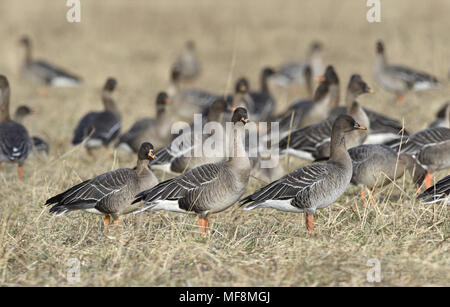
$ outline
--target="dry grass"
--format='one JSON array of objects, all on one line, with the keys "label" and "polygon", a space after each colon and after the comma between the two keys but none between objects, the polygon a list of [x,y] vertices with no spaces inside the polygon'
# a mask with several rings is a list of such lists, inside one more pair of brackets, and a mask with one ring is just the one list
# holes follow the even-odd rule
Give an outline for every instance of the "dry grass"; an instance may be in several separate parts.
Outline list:
[{"label": "dry grass", "polygon": [[[117,76],[119,83],[118,100],[123,111],[125,128],[144,114],[154,115],[154,99],[157,93],[168,86],[168,67],[187,38],[195,39],[203,59],[204,73],[196,85],[218,92],[230,90],[229,80],[242,75],[249,76],[252,84],[257,86],[258,72],[263,65],[280,63],[303,55],[310,41],[317,38],[324,42],[327,60],[335,65],[344,86],[352,73],[360,73],[375,90],[377,94],[361,98],[363,104],[405,121],[407,129],[416,130],[422,128],[433,119],[434,113],[449,96],[447,76],[449,66],[448,13],[450,6],[449,1],[382,1],[382,23],[370,25],[365,19],[366,12],[365,1],[174,1],[82,1],[82,24],[70,24],[65,21],[65,1],[37,0],[19,1],[0,1],[0,72],[8,76],[11,82],[13,107],[25,103],[38,108],[41,114],[26,121],[29,130],[50,140],[52,151],[48,158],[29,158],[26,164],[24,182],[17,182],[15,167],[5,165],[0,173],[0,285],[68,285],[66,278],[68,258],[78,258],[81,262],[81,281],[75,285],[266,286],[339,285],[373,285],[366,280],[368,258],[377,258],[381,261],[382,285],[449,285],[448,237],[449,233],[448,206],[423,206],[414,201],[414,190],[408,178],[376,193],[377,204],[365,205],[359,198],[357,188],[351,187],[333,206],[316,213],[317,237],[312,238],[306,233],[303,216],[270,211],[245,212],[236,207],[212,217],[213,234],[208,241],[200,237],[195,217],[156,212],[125,217],[120,232],[103,233],[100,217],[82,213],[74,213],[62,218],[51,217],[43,204],[47,198],[82,180],[115,168],[133,166],[136,158],[120,152],[113,162],[100,155],[95,163],[87,158],[83,149],[70,147],[71,132],[80,117],[90,109],[100,109],[99,90],[107,76]],[[379,37],[385,40],[390,59],[432,72],[444,80],[444,89],[411,96],[406,107],[398,108],[393,105],[393,97],[378,87],[373,81],[374,43]],[[52,90],[49,98],[40,98],[35,89],[19,78],[18,68],[22,55],[16,44],[19,36],[28,32],[35,40],[35,54],[51,60],[75,71],[85,78],[84,87],[78,90]],[[297,97],[277,95],[281,106]],[[261,184],[251,180],[249,193]],[[231,65],[234,53],[235,65]]]}]

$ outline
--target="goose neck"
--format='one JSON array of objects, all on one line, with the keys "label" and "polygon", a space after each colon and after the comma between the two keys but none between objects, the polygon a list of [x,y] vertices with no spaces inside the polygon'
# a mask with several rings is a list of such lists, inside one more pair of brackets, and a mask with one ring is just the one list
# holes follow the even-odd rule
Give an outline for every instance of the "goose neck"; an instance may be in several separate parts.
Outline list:
[{"label": "goose neck", "polygon": [[1,90],[0,103],[0,122],[7,121],[5,120],[10,120],[9,106],[10,104],[10,88],[8,87],[6,87]]}]

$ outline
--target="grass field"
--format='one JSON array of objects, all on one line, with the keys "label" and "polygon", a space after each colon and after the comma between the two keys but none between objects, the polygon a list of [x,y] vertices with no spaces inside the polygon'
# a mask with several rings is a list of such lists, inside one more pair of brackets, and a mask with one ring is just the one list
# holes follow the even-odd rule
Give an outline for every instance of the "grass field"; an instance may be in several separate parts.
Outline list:
[{"label": "grass field", "polygon": [[[449,206],[417,204],[409,176],[375,193],[376,204],[363,204],[356,187],[351,187],[334,205],[317,212],[315,225],[318,237],[310,237],[305,228],[304,216],[268,210],[245,212],[236,206],[211,218],[213,231],[209,241],[200,237],[196,217],[157,212],[124,217],[120,231],[111,230],[105,235],[100,217],[78,212],[59,218],[51,216],[43,205],[46,199],[85,179],[119,167],[134,167],[136,157],[123,152],[114,152],[114,160],[109,160],[99,151],[95,161],[87,156],[83,148],[70,146],[72,131],[80,117],[88,111],[101,109],[100,90],[107,76],[115,76],[120,84],[116,98],[123,113],[124,130],[144,114],[153,116],[155,95],[169,86],[168,69],[187,39],[195,39],[203,64],[204,73],[195,85],[219,93],[229,92],[236,77],[248,76],[253,87],[257,87],[259,70],[266,65],[275,65],[304,56],[310,41],[317,39],[324,43],[326,62],[334,64],[341,80],[342,94],[351,74],[360,73],[376,93],[361,97],[362,104],[401,120],[411,132],[423,128],[434,119],[434,114],[449,97],[450,42],[448,38],[450,2],[445,0],[421,1],[382,1],[381,23],[367,23],[365,1],[310,1],[210,0],[180,1],[116,0],[90,1],[82,0],[81,23],[67,23],[65,1],[41,0],[2,0],[0,6],[0,72],[8,76],[12,89],[12,109],[23,103],[39,109],[39,114],[26,120],[26,125],[31,133],[49,140],[52,150],[48,157],[27,159],[23,182],[18,182],[15,165],[4,165],[0,174],[0,285],[11,286],[67,286],[139,286],[389,286],[450,285],[449,241]],[[390,61],[410,65],[437,75],[444,85],[442,89],[411,95],[404,107],[396,107],[393,96],[375,84],[372,71],[375,59],[375,42],[383,38]],[[33,37],[35,57],[48,59],[81,75],[85,79],[81,89],[52,89],[48,98],[38,96],[38,90],[19,77],[19,68],[23,55],[17,43],[20,36],[25,33]],[[378,259],[381,265],[382,283],[367,282],[368,259]],[[68,261],[73,258],[80,260],[80,281],[72,284],[67,281]],[[280,112],[288,102],[306,95],[305,91],[287,97],[277,90]],[[251,179],[248,192],[254,191],[262,183]],[[291,160],[290,169],[300,164]],[[448,173],[440,172],[439,179]]]}]

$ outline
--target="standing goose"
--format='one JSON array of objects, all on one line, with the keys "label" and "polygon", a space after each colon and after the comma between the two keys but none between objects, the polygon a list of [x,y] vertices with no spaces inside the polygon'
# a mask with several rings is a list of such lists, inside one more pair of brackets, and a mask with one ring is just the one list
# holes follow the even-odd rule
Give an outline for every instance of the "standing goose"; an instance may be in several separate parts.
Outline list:
[{"label": "standing goose", "polygon": [[120,112],[115,101],[112,97],[112,95],[117,85],[117,81],[113,78],[108,78],[104,86],[102,94],[102,100],[104,107],[104,111],[96,112],[90,112],[83,117],[79,122],[74,132],[72,143],[73,145],[77,145],[87,139],[85,145],[88,152],[92,157],[92,149],[98,147],[103,146],[107,148],[108,146],[119,134],[121,126],[121,117]]},{"label": "standing goose", "polygon": [[49,211],[59,216],[75,210],[83,210],[91,213],[105,215],[105,229],[107,229],[111,217],[117,229],[119,222],[119,216],[130,213],[138,209],[138,206],[131,206],[134,196],[141,191],[148,189],[154,186],[159,182],[148,166],[148,161],[154,158],[153,149],[152,144],[146,142],[141,145],[138,154],[137,166],[132,169],[128,168],[124,168],[105,173],[76,185],[66,191],[51,198],[46,201],[45,205],[53,205]]},{"label": "standing goose", "polygon": [[281,66],[278,73],[271,77],[274,83],[282,87],[286,88],[292,85],[301,84],[308,84],[308,69],[310,69],[310,72],[313,78],[319,76],[322,72],[324,68],[323,53],[322,47],[321,43],[317,42],[313,42],[311,45],[307,55],[307,61],[305,62],[300,61],[296,62],[288,63]]},{"label": "standing goose", "polygon": [[385,89],[396,94],[398,104],[404,104],[408,92],[424,90],[441,87],[437,79],[437,78],[426,73],[418,71],[408,67],[397,65],[390,65],[386,59],[383,41],[377,41],[376,48],[377,57],[374,69],[376,81]]},{"label": "standing goose", "polygon": [[22,72],[27,79],[31,82],[46,87],[78,87],[81,82],[80,78],[60,68],[42,60],[33,60],[32,55],[32,47],[31,40],[26,35],[20,40],[20,44],[25,48],[25,60],[22,66]]},{"label": "standing goose", "polygon": [[317,79],[320,83],[315,92],[313,99],[299,100],[290,105],[286,111],[273,120],[279,122],[280,137],[282,138],[288,134],[290,130],[299,129],[327,118],[330,110],[339,104],[340,91],[339,86],[339,79],[333,67],[330,64],[327,68],[323,77],[318,77]]},{"label": "standing goose", "polygon": [[170,129],[171,125],[171,121],[167,113],[166,106],[170,103],[170,99],[165,92],[162,92],[157,95],[156,102],[156,118],[145,118],[138,121],[125,133],[120,138],[116,146],[117,147],[122,148],[130,152],[137,152],[144,141],[151,140],[156,149],[164,147],[171,139]]},{"label": "standing goose", "polygon": [[275,181],[252,194],[241,200],[241,205],[252,203],[244,209],[249,210],[257,208],[271,208],[288,212],[305,212],[307,228],[310,234],[314,234],[313,222],[315,210],[327,207],[337,200],[345,191],[350,182],[352,175],[352,165],[351,160],[346,148],[345,139],[345,134],[349,133],[355,130],[364,130],[365,128],[359,125],[354,119],[347,115],[340,115],[333,124],[331,140],[331,153],[330,158],[327,162],[312,164],[296,170]]},{"label": "standing goose", "polygon": [[413,134],[405,139],[393,141],[386,144],[396,151],[409,154],[416,158],[417,160],[428,172],[425,178],[425,183],[427,188],[432,187],[433,172],[450,167],[450,121],[448,121],[440,127],[427,128]]},{"label": "standing goose", "polygon": [[157,169],[169,172],[181,173],[186,170],[194,168],[207,163],[212,163],[221,161],[225,159],[225,155],[211,156],[204,156],[196,157],[195,154],[198,150],[197,146],[202,147],[205,141],[215,135],[212,133],[203,133],[206,125],[211,122],[211,125],[220,125],[216,128],[224,127],[223,122],[224,115],[228,109],[227,107],[227,103],[224,99],[219,98],[210,106],[201,130],[199,136],[193,125],[188,132],[184,132],[178,136],[171,142],[168,145],[156,152],[157,158],[151,161],[150,165],[152,169]]},{"label": "standing goose", "polygon": [[420,199],[427,198],[421,201],[425,204],[441,203],[443,204],[448,202],[449,201],[450,189],[450,174],[439,181],[433,186],[430,187],[425,191],[418,196],[417,199]]},{"label": "standing goose", "polygon": [[192,88],[180,88],[181,75],[179,71],[174,68],[171,73],[171,84],[167,92],[171,100],[171,108],[176,116],[183,120],[188,121],[192,121],[193,115],[196,114],[201,114],[218,96],[200,89]]},{"label": "standing goose", "polygon": [[[17,107],[14,117],[14,120],[18,123],[23,124],[23,121],[26,116],[33,114],[37,114],[37,110],[36,110],[24,105]],[[40,138],[36,136],[31,136],[31,140],[33,147],[33,151],[35,152],[48,154],[49,152],[49,145],[47,142]]]},{"label": "standing goose", "polygon": [[140,193],[136,197],[134,203],[144,200],[145,206],[141,211],[149,209],[154,210],[164,210],[185,213],[196,213],[199,217],[202,235],[206,236],[209,225],[208,218],[210,214],[220,212],[233,205],[245,192],[247,188],[251,166],[245,151],[243,141],[244,125],[248,120],[247,111],[243,108],[237,108],[234,112],[232,117],[233,127],[232,131],[234,142],[230,142],[230,155],[228,160],[222,162],[210,164],[205,164],[190,170],[179,176],[162,182],[153,188]]},{"label": "standing goose", "polygon": [[[306,160],[322,159],[329,156],[330,152],[330,138],[332,134],[332,127],[337,115],[330,115],[327,119],[320,122],[292,132],[291,134],[280,140],[279,147],[282,154],[290,154]],[[359,103],[358,98],[361,94],[373,92],[366,83],[362,80],[361,76],[354,74],[350,79],[347,90],[346,97],[346,109],[347,113],[362,125],[367,128],[362,131],[353,131],[345,135],[347,148],[350,148],[362,144],[367,137],[370,123],[366,114]]]},{"label": "standing goose", "polygon": [[16,163],[18,163],[18,176],[19,180],[22,180],[23,174],[23,167],[25,160],[32,151],[32,144],[28,133],[25,127],[21,124],[15,121],[11,120],[9,112],[10,98],[10,89],[8,80],[4,75],[0,75],[0,88],[1,92],[0,101],[0,164],[6,161]]},{"label": "standing goose", "polygon": [[361,196],[364,196],[364,187],[371,189],[384,186],[403,176],[407,169],[410,174],[414,183],[420,186],[427,172],[417,163],[413,157],[407,154],[399,154],[391,148],[385,145],[379,144],[368,144],[354,147],[348,150],[350,156],[352,160],[353,172],[351,182],[361,188]]},{"label": "standing goose", "polygon": [[194,41],[187,41],[185,48],[182,53],[173,65],[172,67],[177,70],[180,74],[180,81],[191,81],[197,78],[200,74],[201,70],[201,66],[200,62],[197,57],[195,45]]}]

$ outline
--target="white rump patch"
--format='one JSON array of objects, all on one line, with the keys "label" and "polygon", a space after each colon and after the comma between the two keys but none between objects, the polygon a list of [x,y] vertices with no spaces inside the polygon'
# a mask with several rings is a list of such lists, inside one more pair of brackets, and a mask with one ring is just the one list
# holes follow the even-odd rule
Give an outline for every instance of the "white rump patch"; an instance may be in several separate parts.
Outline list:
[{"label": "white rump patch", "polygon": [[70,87],[74,88],[79,87],[79,82],[74,79],[63,77],[57,77],[53,79],[52,78],[51,85],[53,87]]},{"label": "white rump patch", "polygon": [[270,208],[275,209],[286,212],[290,212],[299,213],[303,212],[303,210],[298,208],[291,205],[291,200],[293,199],[289,199],[287,200],[268,200],[261,203],[255,204],[251,204],[243,209],[246,210],[252,210],[256,208]]}]

